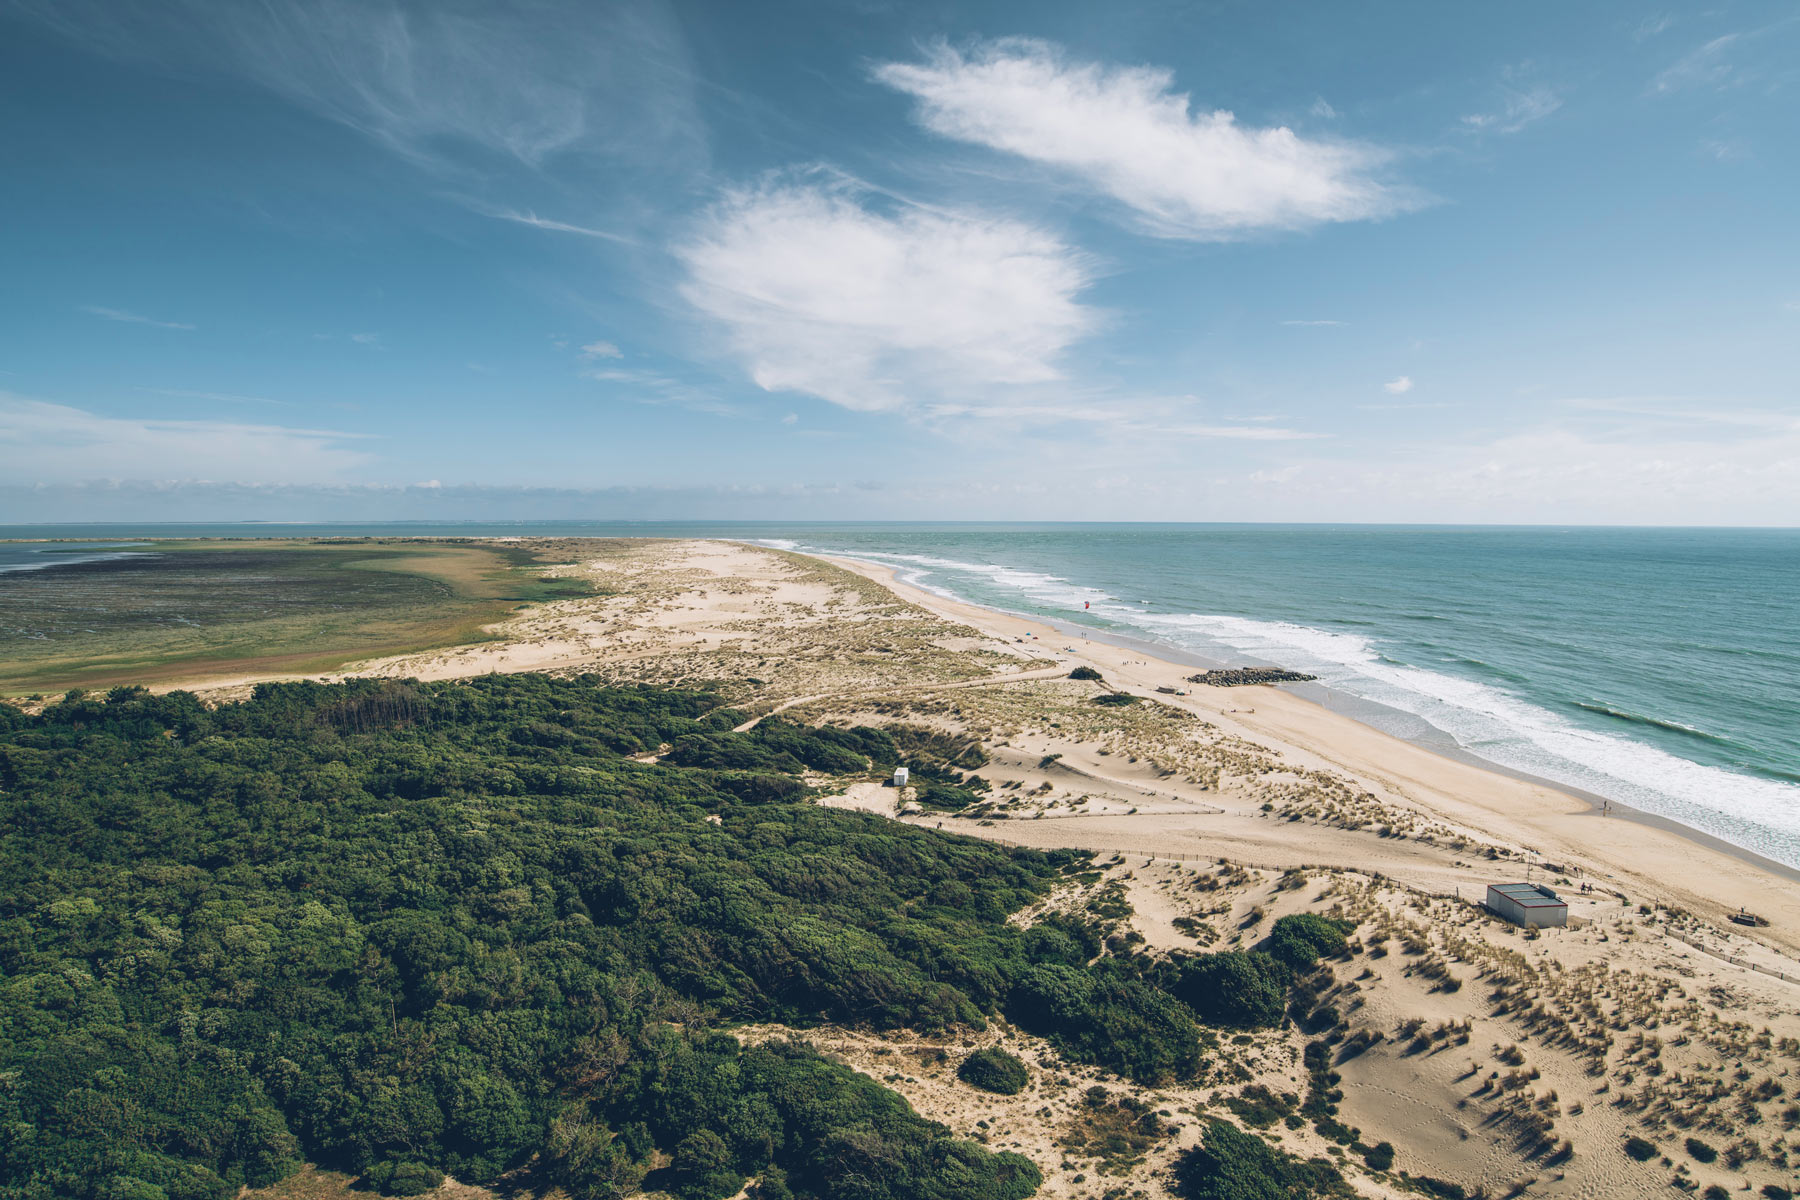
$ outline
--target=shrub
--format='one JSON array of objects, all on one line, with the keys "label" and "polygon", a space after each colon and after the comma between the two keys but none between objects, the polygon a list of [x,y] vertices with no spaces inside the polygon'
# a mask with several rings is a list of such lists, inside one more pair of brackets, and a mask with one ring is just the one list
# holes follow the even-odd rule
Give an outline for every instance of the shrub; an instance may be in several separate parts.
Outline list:
[{"label": "shrub", "polygon": [[1761,1193],[1765,1200],[1792,1200],[1792,1191],[1782,1185],[1770,1184],[1764,1186]]},{"label": "shrub", "polygon": [[1322,957],[1334,956],[1343,952],[1347,945],[1345,924],[1307,913],[1285,916],[1275,922],[1268,939],[1268,953],[1275,959],[1296,971],[1307,970]]},{"label": "shrub", "polygon": [[1395,1155],[1394,1147],[1388,1141],[1383,1141],[1368,1150],[1364,1155],[1364,1162],[1373,1171],[1384,1172],[1392,1168]]},{"label": "shrub", "polygon": [[965,1058],[957,1072],[958,1079],[983,1090],[1002,1095],[1016,1095],[1024,1089],[1029,1080],[1027,1068],[1019,1058],[999,1048],[984,1048],[975,1051]]},{"label": "shrub", "polygon": [[1226,951],[1186,960],[1172,991],[1207,1023],[1242,1028],[1266,1027],[1279,1023],[1284,1007],[1288,977],[1286,969],[1265,953],[1238,951]]},{"label": "shrub", "polygon": [[1702,1194],[1703,1200],[1729,1200],[1730,1194],[1728,1190],[1721,1185],[1715,1184],[1707,1187]]},{"label": "shrub", "polygon": [[1091,666],[1084,665],[1075,668],[1068,677],[1074,680],[1103,682],[1103,678],[1100,672]]},{"label": "shrub", "polygon": [[1246,1087],[1239,1096],[1226,1098],[1226,1106],[1246,1124],[1258,1129],[1267,1128],[1286,1116],[1293,1114],[1297,1106],[1297,1097],[1292,1094],[1278,1096],[1264,1085],[1253,1084]]},{"label": "shrub", "polygon": [[1280,1151],[1223,1121],[1212,1121],[1206,1128],[1201,1146],[1188,1150],[1175,1161],[1174,1173],[1176,1194],[1187,1200],[1302,1200],[1341,1192],[1342,1176],[1323,1160],[1304,1161]]},{"label": "shrub", "polygon": [[1466,1200],[1467,1192],[1460,1184],[1426,1176],[1414,1176],[1411,1180],[1428,1194],[1438,1197],[1442,1200]]},{"label": "shrub", "polygon": [[1187,1009],[1171,997],[1139,980],[1104,972],[1088,972],[1056,963],[1044,963],[1027,970],[1010,994],[1005,1014],[1022,1028],[1049,1039],[1065,1054],[1118,1071],[1143,1084],[1192,1077],[1200,1067],[1200,1034]]},{"label": "shrub", "polygon": [[967,789],[946,784],[929,783],[916,790],[915,797],[922,807],[947,811],[958,811],[978,803],[981,797]]},{"label": "shrub", "polygon": [[442,1184],[444,1177],[443,1172],[423,1163],[386,1161],[376,1165],[365,1174],[364,1181],[373,1186],[383,1195],[403,1197],[418,1196],[434,1190]]},{"label": "shrub", "polygon": [[1697,1161],[1706,1164],[1714,1163],[1718,1157],[1718,1151],[1707,1143],[1697,1138],[1690,1137],[1685,1140],[1685,1147],[1688,1154]]},{"label": "shrub", "polygon": [[1098,695],[1093,698],[1093,703],[1104,706],[1125,706],[1137,703],[1139,698],[1133,694],[1122,692],[1111,692]]},{"label": "shrub", "polygon": [[1632,1136],[1627,1138],[1624,1144],[1624,1152],[1635,1161],[1642,1162],[1648,1161],[1659,1153],[1658,1148],[1655,1144],[1641,1137]]}]

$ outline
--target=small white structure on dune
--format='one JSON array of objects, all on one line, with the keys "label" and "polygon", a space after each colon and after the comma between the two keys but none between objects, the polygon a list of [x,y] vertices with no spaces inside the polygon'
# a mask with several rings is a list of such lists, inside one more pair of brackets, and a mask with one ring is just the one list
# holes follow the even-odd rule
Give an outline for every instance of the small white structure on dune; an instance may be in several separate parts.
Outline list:
[{"label": "small white structure on dune", "polygon": [[909,778],[909,768],[903,766],[895,768],[890,785],[895,788],[904,788],[908,786]]},{"label": "small white structure on dune", "polygon": [[1486,907],[1495,914],[1516,924],[1529,928],[1566,926],[1568,918],[1568,904],[1548,887],[1529,883],[1490,884],[1487,890]]}]

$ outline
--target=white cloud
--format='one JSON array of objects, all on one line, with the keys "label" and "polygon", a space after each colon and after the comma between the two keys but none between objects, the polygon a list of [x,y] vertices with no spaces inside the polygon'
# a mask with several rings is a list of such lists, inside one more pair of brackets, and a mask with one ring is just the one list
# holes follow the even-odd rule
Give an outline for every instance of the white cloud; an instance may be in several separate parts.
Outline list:
[{"label": "white cloud", "polygon": [[1388,151],[1357,143],[1302,138],[1286,127],[1244,127],[1227,110],[1191,113],[1189,95],[1176,91],[1168,69],[1073,62],[1043,41],[1009,40],[984,44],[969,54],[941,46],[923,63],[883,63],[875,78],[918,99],[920,121],[940,135],[1010,153],[1070,174],[1127,206],[1144,229],[1159,236],[1219,240],[1270,230],[1303,228],[1325,222],[1378,218],[1416,207],[1423,201],[1417,192],[1380,182],[1374,173],[1393,157]]},{"label": "white cloud", "polygon": [[370,332],[361,332],[348,335],[351,342],[363,346],[373,348],[383,348],[381,334]]},{"label": "white cloud", "polygon": [[197,327],[192,324],[154,319],[124,310],[94,305],[82,305],[81,311],[106,319],[119,322],[141,324],[168,329],[190,331]]},{"label": "white cloud", "polygon": [[781,418],[781,424],[791,426],[798,423],[799,418],[797,413],[789,412]]},{"label": "white cloud", "polygon": [[903,207],[890,214],[874,211],[844,187],[774,183],[732,193],[706,217],[697,233],[675,251],[689,274],[680,292],[695,308],[722,325],[732,350],[764,390],[802,392],[857,410],[899,409],[929,397],[990,398],[993,390],[1058,380],[1057,356],[1096,325],[1096,314],[1076,300],[1091,273],[1085,259],[1052,234],[1017,221],[964,212]]},{"label": "white cloud", "polygon": [[580,351],[581,357],[588,359],[617,359],[623,357],[623,353],[618,346],[610,342],[601,340],[589,343],[581,347]]},{"label": "white cloud", "polygon": [[111,417],[0,391],[0,475],[13,482],[58,483],[100,479],[164,480],[241,479],[262,483],[314,482],[337,478],[346,471],[369,461],[369,455],[343,445],[359,436],[336,431],[230,422]]},{"label": "white cloud", "polygon": [[1390,394],[1399,395],[1410,392],[1414,386],[1413,380],[1409,377],[1404,375],[1387,382],[1383,386],[1384,390]]},{"label": "white cloud", "polygon": [[1314,116],[1324,119],[1337,119],[1341,114],[1322,97],[1315,100],[1309,111]]},{"label": "white cloud", "polygon": [[1464,125],[1471,130],[1509,134],[1518,132],[1533,123],[1551,115],[1563,106],[1563,101],[1560,95],[1547,86],[1538,86],[1523,90],[1506,88],[1501,107],[1497,111],[1467,115],[1462,118]]}]

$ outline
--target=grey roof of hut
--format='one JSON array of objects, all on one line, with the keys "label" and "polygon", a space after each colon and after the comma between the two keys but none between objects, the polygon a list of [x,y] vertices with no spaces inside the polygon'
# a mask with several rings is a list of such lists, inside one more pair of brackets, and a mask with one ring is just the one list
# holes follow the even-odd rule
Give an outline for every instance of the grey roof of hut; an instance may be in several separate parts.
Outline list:
[{"label": "grey roof of hut", "polygon": [[1504,883],[1489,885],[1489,890],[1515,902],[1522,907],[1567,907],[1565,902],[1547,889],[1531,883]]}]

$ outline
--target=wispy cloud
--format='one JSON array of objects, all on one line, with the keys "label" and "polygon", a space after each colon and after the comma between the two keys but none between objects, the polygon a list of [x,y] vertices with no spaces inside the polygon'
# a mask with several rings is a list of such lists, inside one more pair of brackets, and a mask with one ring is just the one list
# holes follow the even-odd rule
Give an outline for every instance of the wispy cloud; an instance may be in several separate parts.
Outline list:
[{"label": "wispy cloud", "polygon": [[640,152],[667,154],[698,141],[699,133],[680,33],[663,6],[526,0],[507,5],[411,0],[168,0],[133,5],[107,0],[12,0],[10,8],[108,56],[234,74],[326,119],[343,124],[420,161],[437,161],[474,147],[533,164],[575,147],[609,150],[632,144]]},{"label": "wispy cloud", "polygon": [[1230,418],[1243,424],[1232,424],[1190,417],[1197,405],[1193,398],[1125,397],[1100,394],[1089,400],[977,405],[941,402],[924,405],[920,415],[928,423],[942,425],[950,422],[992,424],[1012,431],[1023,425],[1036,429],[1057,424],[1087,425],[1110,440],[1142,446],[1145,439],[1281,441],[1314,440],[1330,435],[1272,425],[1274,418],[1254,417]]},{"label": "wispy cloud", "polygon": [[902,206],[891,212],[877,211],[849,187],[776,181],[730,194],[675,251],[688,273],[681,295],[724,330],[730,348],[764,390],[804,392],[858,410],[899,409],[939,396],[992,398],[993,390],[1057,380],[1061,351],[1095,327],[1098,315],[1077,301],[1091,271],[1084,257],[1050,233],[1020,222],[973,213]]},{"label": "wispy cloud", "polygon": [[359,435],[338,431],[231,422],[106,416],[68,406],[0,391],[0,474],[14,482],[54,483],[98,479],[244,479],[264,483],[311,482],[332,479],[371,460],[369,455],[344,444],[360,440]]},{"label": "wispy cloud", "polygon": [[1391,215],[1423,204],[1422,193],[1378,180],[1377,172],[1394,158],[1390,151],[1352,142],[1302,138],[1286,127],[1245,127],[1227,110],[1193,113],[1188,94],[1175,91],[1169,70],[1072,61],[1049,43],[1015,39],[982,44],[967,54],[945,45],[921,63],[885,63],[874,70],[876,79],[917,98],[921,123],[943,136],[1012,154],[1058,171],[1122,203],[1138,226],[1157,236],[1211,240]]},{"label": "wispy cloud", "polygon": [[261,397],[229,393],[155,387],[140,387],[140,391],[168,397],[194,399],[221,403],[284,406],[288,402]]},{"label": "wispy cloud", "polygon": [[623,353],[619,347],[611,342],[602,340],[589,343],[581,347],[579,353],[584,359],[617,359],[623,357]]},{"label": "wispy cloud", "polygon": [[349,340],[354,343],[365,347],[379,349],[384,348],[381,335],[373,332],[361,332],[348,335]]},{"label": "wispy cloud", "polygon": [[161,320],[119,309],[94,305],[82,305],[80,310],[91,315],[114,321],[152,326],[166,329],[190,331],[197,328],[194,324]]},{"label": "wispy cloud", "polygon": [[1563,105],[1563,98],[1551,88],[1539,85],[1526,89],[1506,88],[1499,108],[1493,111],[1466,115],[1461,119],[1465,127],[1472,131],[1508,134],[1516,133],[1558,111]]},{"label": "wispy cloud", "polygon": [[1629,396],[1625,397],[1569,397],[1561,403],[1577,411],[1652,419],[1655,424],[1633,423],[1632,428],[1642,431],[1666,425],[1707,426],[1800,434],[1800,412],[1747,406],[1727,400],[1663,396]]},{"label": "wispy cloud", "polygon": [[1740,33],[1730,33],[1711,39],[1690,51],[1655,77],[1651,90],[1660,93],[1669,93],[1691,87],[1707,86],[1717,88],[1730,86],[1739,79],[1739,71],[1730,54],[1745,36]]},{"label": "wispy cloud", "polygon": [[744,409],[726,402],[707,390],[659,372],[643,369],[608,367],[590,367],[580,372],[584,378],[612,386],[615,392],[636,403],[660,406],[666,405],[709,415],[727,417],[743,417],[748,415]]},{"label": "wispy cloud", "polygon": [[1306,327],[1319,327],[1342,326],[1347,323],[1343,321],[1332,319],[1290,319],[1279,322],[1283,326]]},{"label": "wispy cloud", "polygon": [[567,233],[629,245],[638,245],[637,240],[629,236],[609,231],[541,217],[532,212],[507,209],[479,209],[483,214],[497,219],[516,223],[547,231]]},{"label": "wispy cloud", "polygon": [[1383,384],[1383,390],[1392,395],[1401,395],[1410,392],[1414,386],[1414,382],[1410,377],[1402,375]]}]

